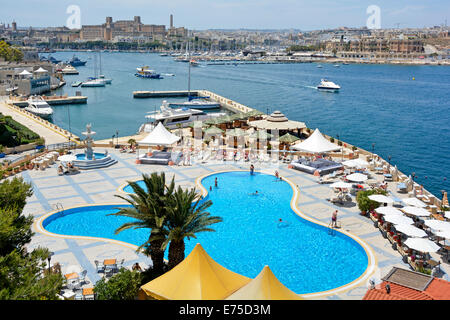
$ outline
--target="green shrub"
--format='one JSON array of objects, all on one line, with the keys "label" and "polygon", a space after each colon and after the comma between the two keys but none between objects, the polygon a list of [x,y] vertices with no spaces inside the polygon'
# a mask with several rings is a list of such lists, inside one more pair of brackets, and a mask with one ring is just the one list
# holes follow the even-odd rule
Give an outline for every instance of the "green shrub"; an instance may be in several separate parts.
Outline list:
[{"label": "green shrub", "polygon": [[355,151],[357,150],[357,147],[356,146],[352,146],[352,150]]},{"label": "green shrub", "polygon": [[330,142],[333,143],[334,143],[335,139],[332,137],[330,137]]},{"label": "green shrub", "polygon": [[107,281],[103,278],[95,284],[94,291],[96,295],[96,299],[101,300],[135,300],[138,294],[139,288],[141,285],[141,273],[137,271],[133,271],[122,268],[118,273],[113,276]]},{"label": "green shrub", "polygon": [[338,141],[337,145],[338,143],[338,146],[342,146],[343,145],[342,141]]},{"label": "green shrub", "polygon": [[359,208],[361,212],[366,212],[371,211],[379,207],[380,205],[381,204],[377,202],[369,199],[368,196],[372,195],[373,194],[378,194],[387,195],[387,191],[380,189],[376,189],[372,190],[368,190],[360,191],[357,194],[356,200]]}]

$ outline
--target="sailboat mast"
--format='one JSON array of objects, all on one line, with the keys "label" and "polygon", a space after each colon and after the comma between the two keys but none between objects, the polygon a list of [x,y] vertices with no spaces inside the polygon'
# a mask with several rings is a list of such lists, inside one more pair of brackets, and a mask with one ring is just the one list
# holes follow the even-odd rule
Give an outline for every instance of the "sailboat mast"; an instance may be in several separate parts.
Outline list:
[{"label": "sailboat mast", "polygon": [[102,66],[101,55],[101,51],[99,51],[99,75],[102,75]]},{"label": "sailboat mast", "polygon": [[189,41],[187,45],[188,49],[188,67],[189,65],[188,70],[188,98],[190,102],[190,79],[191,67],[190,56],[190,52]]}]

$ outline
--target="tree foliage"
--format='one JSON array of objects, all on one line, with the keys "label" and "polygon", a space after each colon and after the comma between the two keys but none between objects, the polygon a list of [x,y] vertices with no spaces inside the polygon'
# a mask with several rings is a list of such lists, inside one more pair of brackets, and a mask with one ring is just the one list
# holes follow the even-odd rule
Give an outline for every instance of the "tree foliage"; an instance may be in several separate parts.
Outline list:
[{"label": "tree foliage", "polygon": [[47,248],[38,248],[30,252],[27,251],[26,246],[31,240],[33,234],[31,227],[34,217],[22,215],[26,202],[26,198],[32,195],[32,189],[30,184],[23,181],[23,179],[15,177],[11,180],[6,180],[0,183],[0,299],[21,300],[40,300],[57,299],[57,295],[60,291],[64,280],[60,274],[53,274],[46,271],[46,260],[50,254]]},{"label": "tree foliage", "polygon": [[113,276],[108,280],[104,278],[100,280],[95,284],[94,291],[96,295],[96,299],[101,300],[132,300],[136,299],[141,282],[141,273],[137,271],[133,271],[122,268],[118,273]]},{"label": "tree foliage", "polygon": [[356,198],[358,206],[361,212],[366,212],[371,211],[379,207],[380,203],[369,199],[368,196],[375,194],[378,194],[387,195],[387,191],[380,189],[372,189],[374,190],[369,190],[359,191]]},{"label": "tree foliage", "polygon": [[6,42],[4,41],[0,41],[0,58],[2,58],[7,61],[11,61],[20,62],[23,58],[23,54],[21,50],[10,45]]}]

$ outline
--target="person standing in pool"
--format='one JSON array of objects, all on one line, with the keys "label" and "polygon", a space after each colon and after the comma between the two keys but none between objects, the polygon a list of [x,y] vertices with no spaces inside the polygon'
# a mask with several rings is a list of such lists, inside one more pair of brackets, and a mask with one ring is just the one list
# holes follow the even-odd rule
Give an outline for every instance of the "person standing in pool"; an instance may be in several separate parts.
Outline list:
[{"label": "person standing in pool", "polygon": [[216,176],[215,181],[215,186],[217,189],[218,185],[218,180]]},{"label": "person standing in pool", "polygon": [[279,173],[276,169],[275,174],[275,175],[278,180],[279,176]]},{"label": "person standing in pool", "polygon": [[253,175],[254,173],[254,166],[252,163],[250,166],[250,174]]}]

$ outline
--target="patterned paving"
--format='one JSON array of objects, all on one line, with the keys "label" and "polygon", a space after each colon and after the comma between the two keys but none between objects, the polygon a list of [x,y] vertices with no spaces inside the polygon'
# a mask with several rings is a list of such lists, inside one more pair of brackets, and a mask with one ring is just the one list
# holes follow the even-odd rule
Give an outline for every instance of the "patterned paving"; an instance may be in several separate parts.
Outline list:
[{"label": "patterned paving", "polygon": [[[160,172],[164,171],[170,180],[174,175],[176,183],[184,187],[193,187],[197,177],[217,171],[243,169],[248,169],[248,165],[231,163],[213,164],[200,164],[186,167],[180,166],[136,165],[134,156],[130,154],[122,154],[113,149],[107,151],[119,162],[108,168],[83,171],[79,174],[68,176],[58,176],[55,165],[43,171],[26,171],[21,174],[26,181],[33,183],[34,195],[30,198],[24,210],[26,214],[30,214],[37,218],[55,209],[58,204],[66,208],[97,203],[116,203],[124,201],[114,196],[118,193],[118,188],[127,181],[139,179],[143,173]],[[389,243],[374,226],[370,219],[360,216],[357,206],[349,207],[338,207],[325,200],[333,195],[331,189],[326,185],[317,184],[316,177],[287,168],[286,164],[280,167],[264,168],[264,171],[274,172],[276,168],[282,176],[288,178],[298,186],[300,190],[297,206],[303,213],[328,224],[331,218],[331,214],[335,209],[339,210],[338,219],[343,229],[357,236],[370,245],[375,253],[378,266],[373,276],[383,277],[393,266],[410,267],[402,262],[400,254],[392,249]],[[96,272],[94,260],[102,261],[107,258],[125,259],[124,267],[131,267],[136,261],[142,266],[151,265],[151,259],[141,254],[137,254],[134,250],[120,245],[96,240],[63,239],[50,237],[40,233],[36,232],[29,247],[45,246],[54,252],[52,263],[57,262],[61,264],[63,273],[68,273],[82,269],[87,271],[87,278],[91,282],[84,287],[89,287],[102,277]],[[368,287],[364,284],[345,292],[320,298],[321,299],[362,299]]]}]

